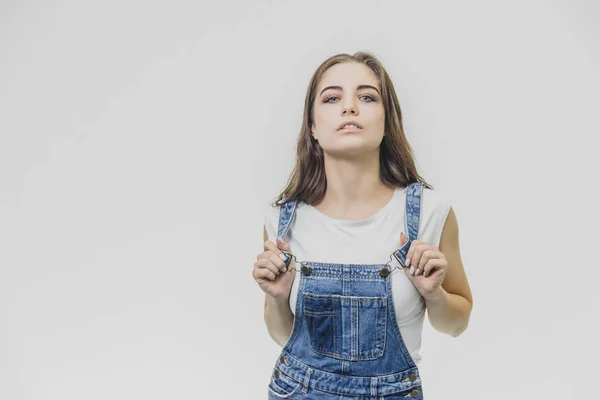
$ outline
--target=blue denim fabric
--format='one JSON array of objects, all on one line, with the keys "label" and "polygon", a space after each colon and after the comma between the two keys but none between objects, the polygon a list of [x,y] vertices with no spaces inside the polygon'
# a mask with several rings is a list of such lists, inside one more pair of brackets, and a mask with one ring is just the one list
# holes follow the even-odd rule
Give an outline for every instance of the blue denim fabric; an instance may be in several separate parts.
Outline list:
[{"label": "blue denim fabric", "polygon": [[[420,374],[402,338],[393,305],[391,280],[380,273],[385,264],[342,264],[302,261],[303,269],[300,278],[292,333],[275,364],[268,388],[268,399],[360,400],[367,399],[376,400],[423,399]],[[417,181],[406,188],[406,207],[405,232],[410,240],[393,254],[403,264],[410,245],[418,236],[423,184]],[[279,219],[278,236],[284,240],[295,217],[296,203],[291,202],[282,205]],[[381,258],[386,259],[389,255],[383,254]]]},{"label": "blue denim fabric", "polygon": [[287,235],[287,233],[292,224],[293,220],[295,216],[295,212],[297,203],[295,200],[291,202],[287,202],[281,206],[280,213],[278,228],[278,232],[277,236],[283,241]]}]

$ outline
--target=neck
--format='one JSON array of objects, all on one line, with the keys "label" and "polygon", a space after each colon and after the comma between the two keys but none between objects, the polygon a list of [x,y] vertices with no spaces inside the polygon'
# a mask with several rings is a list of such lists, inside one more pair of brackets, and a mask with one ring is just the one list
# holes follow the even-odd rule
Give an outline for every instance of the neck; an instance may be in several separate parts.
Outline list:
[{"label": "neck", "polygon": [[384,203],[389,199],[394,188],[383,183],[380,177],[379,152],[377,148],[376,156],[371,155],[357,159],[342,159],[325,156],[324,164],[327,181],[327,189],[323,200],[320,204],[321,209],[336,209],[338,214],[361,207],[377,205]]}]

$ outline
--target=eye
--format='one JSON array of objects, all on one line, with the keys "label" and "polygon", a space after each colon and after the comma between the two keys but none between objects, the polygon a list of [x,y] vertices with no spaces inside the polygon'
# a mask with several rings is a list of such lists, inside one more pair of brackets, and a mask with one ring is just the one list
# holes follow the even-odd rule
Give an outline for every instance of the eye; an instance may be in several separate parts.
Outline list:
[{"label": "eye", "polygon": [[[360,96],[360,98],[367,98],[370,100],[366,102],[372,102],[376,100],[371,96],[369,95],[362,95],[364,96]],[[336,96],[332,96],[328,98],[323,102],[326,103],[333,103],[329,100],[334,99],[338,99],[340,98]]]}]

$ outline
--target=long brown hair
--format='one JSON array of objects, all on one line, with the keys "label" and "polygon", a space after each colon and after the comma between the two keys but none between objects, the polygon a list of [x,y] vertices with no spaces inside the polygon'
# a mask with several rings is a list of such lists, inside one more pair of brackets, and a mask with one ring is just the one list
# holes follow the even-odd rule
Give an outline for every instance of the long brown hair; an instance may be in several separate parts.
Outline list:
[{"label": "long brown hair", "polygon": [[412,149],[405,136],[402,124],[402,114],[392,81],[380,61],[373,54],[366,52],[357,52],[352,55],[343,53],[337,54],[325,60],[317,69],[310,80],[305,99],[303,120],[297,144],[296,164],[289,178],[285,188],[275,200],[273,206],[277,206],[293,200],[299,200],[311,205],[316,205],[323,199],[327,186],[323,151],[317,141],[312,137],[310,129],[313,121],[313,110],[317,87],[324,73],[331,67],[339,63],[352,62],[362,63],[371,69],[377,77],[385,111],[385,135],[380,146],[380,179],[386,184],[396,187],[405,187],[414,182],[422,182],[427,188],[434,189],[417,172]]}]

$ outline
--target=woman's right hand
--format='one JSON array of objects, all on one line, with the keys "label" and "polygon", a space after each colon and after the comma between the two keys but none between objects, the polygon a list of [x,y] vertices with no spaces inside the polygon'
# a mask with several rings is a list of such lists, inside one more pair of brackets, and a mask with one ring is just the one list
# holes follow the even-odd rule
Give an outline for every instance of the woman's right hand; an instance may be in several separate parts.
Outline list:
[{"label": "woman's right hand", "polygon": [[253,273],[253,277],[265,294],[273,299],[277,301],[284,301],[288,298],[295,275],[295,264],[292,258],[287,269],[284,261],[285,255],[281,252],[280,248],[291,253],[290,244],[281,241],[278,237],[276,246],[272,241],[264,241],[264,251],[257,256],[257,260],[254,264]]}]

